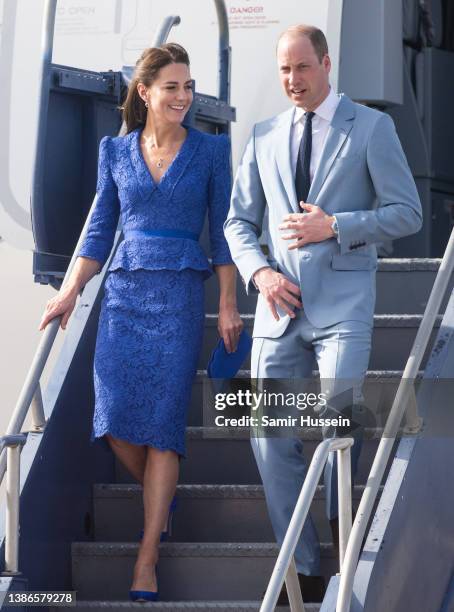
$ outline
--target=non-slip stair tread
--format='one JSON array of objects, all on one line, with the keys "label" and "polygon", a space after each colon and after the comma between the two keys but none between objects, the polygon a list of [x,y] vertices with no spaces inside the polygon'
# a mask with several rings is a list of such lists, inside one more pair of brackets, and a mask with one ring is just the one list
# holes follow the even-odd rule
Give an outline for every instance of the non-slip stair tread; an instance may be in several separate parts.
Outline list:
[{"label": "non-slip stair tread", "polygon": [[[79,600],[76,604],[75,608],[86,609],[130,609],[145,608],[153,610],[173,610],[177,612],[180,610],[202,610],[206,612],[214,611],[219,612],[226,610],[234,610],[237,612],[251,612],[260,609],[262,602],[256,601],[169,601],[141,603],[135,603],[128,601]],[[322,604],[309,603],[304,602],[306,612],[318,612]],[[286,612],[290,608],[286,606],[279,606],[275,609],[279,612]]]},{"label": "non-slip stair tread", "polygon": [[[401,378],[403,374],[403,370],[368,370],[366,374],[366,378]],[[244,370],[239,370],[235,376],[235,378],[249,378],[252,372],[248,369],[242,369]],[[197,370],[196,378],[207,378],[207,370],[203,369]],[[311,374],[315,377],[319,376],[319,370],[313,370]],[[417,376],[421,378],[424,374],[424,370],[420,370]]]},{"label": "non-slip stair tread", "polygon": [[[263,485],[255,484],[183,484],[177,486],[177,494],[178,499],[184,498],[195,499],[193,498],[240,499],[265,499]],[[142,493],[142,486],[134,483],[100,483],[94,485],[94,498],[109,498],[129,497]],[[353,486],[353,499],[359,499],[364,491],[366,485],[362,484],[358,484]],[[315,498],[325,498],[325,485],[318,485],[317,488]]]},{"label": "non-slip stair tread", "polygon": [[[206,484],[189,484],[185,485],[178,485],[176,495],[178,499],[183,498],[247,498],[260,499],[264,498],[263,486],[258,484],[242,485],[230,484],[232,485]],[[142,486],[138,484],[120,483],[100,483],[94,485],[94,497],[98,498],[105,497],[109,498],[113,496],[118,497],[122,496],[128,497],[132,494],[138,494],[142,492]]]},{"label": "non-slip stair tread", "polygon": [[441,258],[379,258],[377,262],[378,264],[377,270],[380,272],[387,271],[438,271],[441,263]]},{"label": "non-slip stair tread", "polygon": [[[278,545],[273,542],[243,543],[217,542],[167,542],[161,544],[159,550],[160,558],[169,557],[175,557],[179,558],[186,557],[263,557],[272,558],[276,557],[279,551]],[[72,549],[73,559],[78,556],[104,557],[121,556],[127,557],[136,556],[139,548],[139,543],[131,542],[91,542],[72,542]],[[332,543],[325,542],[320,544],[321,555],[325,558],[337,556]]]},{"label": "non-slip stair tread", "polygon": [[[251,435],[250,428],[246,427],[236,427],[232,428],[224,427],[215,427],[191,426],[186,429],[186,437],[191,440],[214,439],[241,440],[250,439]],[[322,441],[323,437],[322,432],[319,427],[313,428],[304,427],[300,433],[299,438],[304,441]],[[378,428],[365,428],[364,435],[363,445],[373,442],[378,442],[382,429]]]},{"label": "non-slip stair tread", "polygon": [[[241,369],[236,373],[235,378],[249,378],[250,376],[250,370],[248,369]],[[198,369],[196,373],[196,377],[200,378],[203,377],[207,377],[207,370],[205,369]]]},{"label": "non-slip stair tread", "polygon": [[[375,314],[373,318],[374,327],[377,328],[387,327],[408,328],[417,328],[421,323],[423,316],[422,314]],[[207,313],[205,316],[205,326],[217,326],[218,314],[214,313]],[[240,313],[241,317],[248,326],[252,326],[255,315],[251,313]],[[439,314],[436,318],[434,325],[436,328],[440,327],[443,315]]]},{"label": "non-slip stair tread", "polygon": [[[423,316],[422,314],[376,314],[374,317],[374,327],[418,327],[421,323]],[[436,317],[434,327],[439,327],[441,323],[443,316],[439,314]]]}]

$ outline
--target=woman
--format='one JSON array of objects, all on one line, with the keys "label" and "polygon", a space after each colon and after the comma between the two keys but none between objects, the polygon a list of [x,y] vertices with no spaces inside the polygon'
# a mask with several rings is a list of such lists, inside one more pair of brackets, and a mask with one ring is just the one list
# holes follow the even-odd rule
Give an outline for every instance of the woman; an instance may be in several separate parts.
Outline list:
[{"label": "woman", "polygon": [[229,352],[235,350],[242,325],[236,306],[235,271],[222,228],[228,210],[230,190],[229,138],[208,135],[181,125],[193,98],[188,54],[178,44],[167,44],[146,50],[138,61],[123,110],[127,133],[124,137],[104,138],[100,145],[97,194],[98,198],[88,231],[69,281],[47,305],[39,329],[44,328],[52,318],[62,315],[61,326],[65,328],[79,292],[105,263],[111,250],[120,214],[124,237],[110,266],[100,316],[94,364],[95,406],[92,440],[105,435],[118,459],[143,486],[144,512],[144,534],[140,545],[130,595],[133,600],[157,600],[156,568],[159,541],[176,488],[180,457],[185,455],[184,435],[187,409],[201,345],[204,323],[204,305],[203,282],[211,273],[207,259],[197,240],[208,209],[213,263],[220,285],[219,330]]}]

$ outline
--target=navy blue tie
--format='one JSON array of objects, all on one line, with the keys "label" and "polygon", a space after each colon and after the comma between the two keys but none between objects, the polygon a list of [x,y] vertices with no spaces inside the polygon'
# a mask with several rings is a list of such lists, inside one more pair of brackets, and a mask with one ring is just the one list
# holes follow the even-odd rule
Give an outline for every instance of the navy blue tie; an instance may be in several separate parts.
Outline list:
[{"label": "navy blue tie", "polygon": [[311,181],[310,176],[310,167],[312,144],[312,119],[315,113],[311,112],[307,112],[305,115],[306,119],[303,134],[298,153],[295,177],[295,186],[298,203],[298,211],[301,212],[299,205],[300,200],[306,202],[309,193]]}]

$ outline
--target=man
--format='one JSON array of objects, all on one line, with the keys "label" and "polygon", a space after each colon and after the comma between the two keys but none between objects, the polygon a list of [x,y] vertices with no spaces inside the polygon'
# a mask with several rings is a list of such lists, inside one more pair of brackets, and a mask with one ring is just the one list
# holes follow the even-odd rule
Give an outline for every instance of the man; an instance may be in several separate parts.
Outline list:
[{"label": "man", "polygon": [[[254,339],[251,362],[251,378],[309,378],[316,360],[322,381],[333,391],[333,397],[351,388],[353,405],[361,396],[361,386],[369,363],[375,296],[376,244],[417,232],[422,226],[421,207],[415,184],[390,117],[376,110],[354,103],[345,95],[336,95],[329,85],[330,61],[325,35],[315,27],[300,25],[288,29],[278,41],[277,56],[280,81],[293,107],[278,116],[255,125],[238,170],[232,193],[231,208],[224,228],[231,252],[248,292],[259,291],[253,335]],[[251,441],[264,486],[268,509],[277,541],[281,545],[303,483],[307,468],[300,439],[255,437]],[[306,523],[295,553],[296,563],[304,598],[308,601],[322,601],[324,580],[320,577],[319,541],[310,517]],[[332,457],[325,471],[328,516],[334,531],[337,519],[336,478]],[[268,214],[268,258],[262,251],[259,240],[266,210]],[[335,380],[334,387],[326,382]]]}]

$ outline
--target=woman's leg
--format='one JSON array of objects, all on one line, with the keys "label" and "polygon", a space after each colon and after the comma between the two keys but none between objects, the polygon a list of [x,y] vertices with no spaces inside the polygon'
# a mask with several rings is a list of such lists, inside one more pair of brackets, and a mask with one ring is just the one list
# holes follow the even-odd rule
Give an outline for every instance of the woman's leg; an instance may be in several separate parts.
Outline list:
[{"label": "woman's leg", "polygon": [[175,493],[179,470],[179,461],[177,453],[171,450],[162,451],[149,446],[147,450],[147,457],[144,476],[143,494],[144,508],[144,535],[140,546],[137,560],[135,565],[132,590],[140,590],[157,591],[157,585],[155,567],[158,560],[158,550],[162,528],[167,519],[171,502]]},{"label": "woman's leg", "polygon": [[116,456],[134,478],[142,485],[143,481],[147,456],[147,447],[143,445],[136,445],[120,439],[115,438],[109,434],[105,434],[108,441],[113,451]]}]

